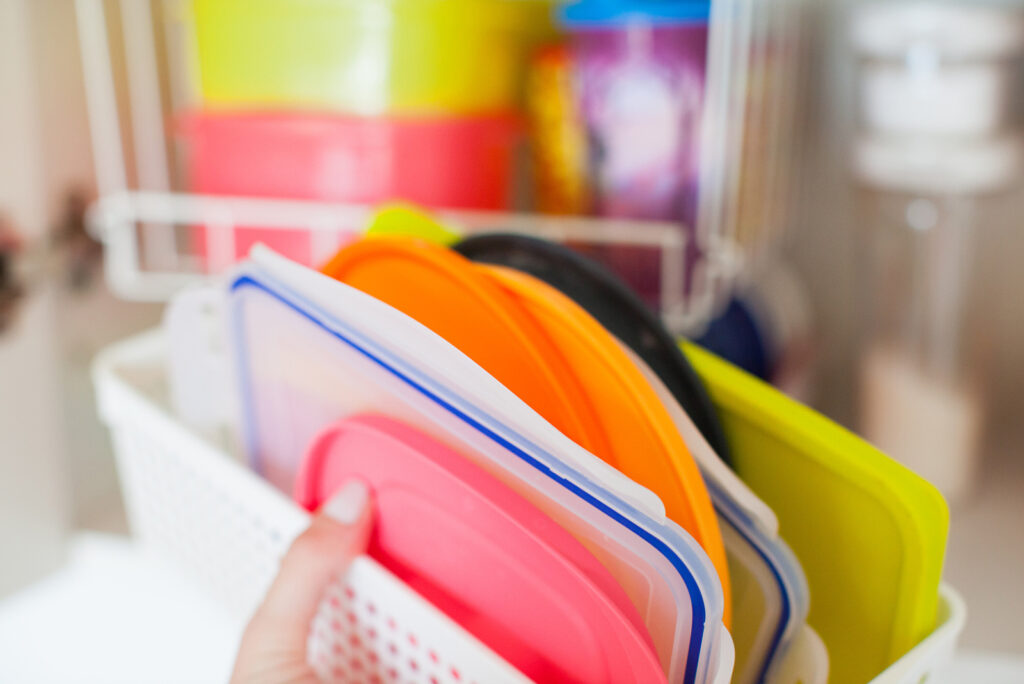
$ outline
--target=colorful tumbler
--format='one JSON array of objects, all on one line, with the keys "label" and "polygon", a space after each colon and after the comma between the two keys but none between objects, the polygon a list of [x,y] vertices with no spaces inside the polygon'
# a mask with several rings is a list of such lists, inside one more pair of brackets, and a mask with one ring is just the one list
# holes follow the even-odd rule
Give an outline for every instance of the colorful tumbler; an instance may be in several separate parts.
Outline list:
[{"label": "colorful tumbler", "polygon": [[703,108],[708,32],[709,2],[657,0],[582,0],[565,8],[561,14],[562,24],[570,34],[577,100],[588,138],[590,174],[594,188],[597,213],[606,216],[645,219],[678,220],[693,227],[696,217],[699,134]]}]

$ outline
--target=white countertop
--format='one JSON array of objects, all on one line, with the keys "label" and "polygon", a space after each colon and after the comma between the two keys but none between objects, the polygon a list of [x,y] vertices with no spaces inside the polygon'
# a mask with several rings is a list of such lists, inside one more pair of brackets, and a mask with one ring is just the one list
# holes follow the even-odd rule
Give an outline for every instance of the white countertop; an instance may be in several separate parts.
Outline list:
[{"label": "white countertop", "polygon": [[[68,565],[63,570],[0,602],[0,682],[17,682],[21,684],[96,684],[222,683],[228,680],[242,626],[230,619],[183,578],[141,552],[128,538],[110,534],[84,533],[74,539]],[[988,653],[960,652],[936,684],[983,682],[987,684],[1018,684],[1024,681],[1024,657]]]},{"label": "white countertop", "polygon": [[74,684],[223,683],[228,680],[241,629],[181,577],[136,549],[127,538],[87,532],[74,539],[67,567],[0,602],[0,681],[24,684]]}]

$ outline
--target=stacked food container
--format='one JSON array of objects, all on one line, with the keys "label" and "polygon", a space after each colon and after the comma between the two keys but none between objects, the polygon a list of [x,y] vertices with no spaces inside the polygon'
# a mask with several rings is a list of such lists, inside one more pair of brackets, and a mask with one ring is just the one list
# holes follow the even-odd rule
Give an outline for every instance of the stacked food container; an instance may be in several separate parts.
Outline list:
[{"label": "stacked food container", "polygon": [[[196,106],[176,117],[175,131],[185,145],[190,190],[202,194],[269,197],[374,204],[399,199],[429,206],[475,209],[507,209],[511,203],[514,152],[523,132],[518,113],[527,54],[550,32],[552,7],[548,0],[374,0],[370,2],[319,0],[285,3],[268,0],[240,3],[227,0],[193,0],[182,20],[191,31],[194,56],[191,78]],[[311,263],[309,234],[250,230],[235,241],[240,257],[256,241],[265,241],[302,262]]]}]

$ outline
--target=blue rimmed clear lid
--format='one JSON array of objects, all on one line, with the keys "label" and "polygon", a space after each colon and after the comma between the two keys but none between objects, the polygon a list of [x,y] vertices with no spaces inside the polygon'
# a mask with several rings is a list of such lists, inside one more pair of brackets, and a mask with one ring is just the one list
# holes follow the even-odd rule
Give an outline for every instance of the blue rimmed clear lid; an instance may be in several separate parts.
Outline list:
[{"label": "blue rimmed clear lid", "polygon": [[778,523],[773,511],[722,462],[662,381],[642,359],[630,350],[628,354],[661,400],[701,469],[720,524],[729,564],[735,599],[732,628],[737,647],[734,681],[742,683],[767,680],[806,624],[810,601],[806,579],[798,560],[778,534]]}]

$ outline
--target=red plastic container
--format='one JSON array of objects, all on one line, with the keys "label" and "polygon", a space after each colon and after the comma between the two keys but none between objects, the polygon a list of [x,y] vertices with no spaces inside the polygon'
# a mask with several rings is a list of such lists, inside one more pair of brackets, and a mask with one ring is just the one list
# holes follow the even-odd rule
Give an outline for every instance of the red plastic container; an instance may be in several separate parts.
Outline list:
[{"label": "red plastic container", "polygon": [[[432,207],[502,210],[509,207],[514,152],[521,135],[521,123],[515,114],[473,117],[367,118],[328,114],[199,112],[180,117],[176,129],[186,146],[191,190],[203,194],[296,199],[373,204],[401,200]],[[244,256],[253,243],[260,241],[300,263],[316,266],[309,232],[237,226],[235,258]],[[205,243],[199,250],[207,254]]]}]

